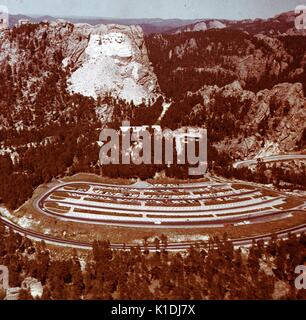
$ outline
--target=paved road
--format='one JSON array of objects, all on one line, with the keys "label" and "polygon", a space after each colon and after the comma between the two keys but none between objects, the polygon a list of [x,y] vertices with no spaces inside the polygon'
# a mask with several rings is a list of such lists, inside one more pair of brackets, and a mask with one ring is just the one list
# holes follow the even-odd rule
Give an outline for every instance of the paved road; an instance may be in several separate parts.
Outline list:
[{"label": "paved road", "polygon": [[[0,216],[0,221],[6,226],[10,228],[20,235],[25,236],[30,239],[36,241],[44,241],[48,244],[73,248],[92,250],[92,244],[88,242],[84,242],[72,240],[68,240],[55,237],[39,233],[31,230],[25,229],[19,226]],[[235,239],[229,239],[235,247],[246,247],[252,245],[253,241],[257,241],[262,240],[266,242],[270,240],[273,235],[275,235],[280,239],[286,239],[290,233],[299,235],[306,232],[306,224],[302,224],[302,225],[287,229],[281,231],[273,234],[267,234],[250,237],[241,238]],[[204,242],[196,241],[190,241],[188,242],[178,242],[168,243],[167,248],[168,251],[180,251],[187,250],[193,245],[199,244]],[[135,244],[111,244],[111,248],[114,250],[128,250],[132,248],[138,246]],[[156,247],[154,244],[150,244],[146,247],[140,246],[141,250],[147,249],[151,251],[156,251]],[[163,246],[161,243],[161,249]]]},{"label": "paved road", "polygon": [[[306,160],[306,155],[280,155],[276,156],[272,156],[264,157],[260,158],[262,162],[275,162],[282,161],[301,160]],[[249,160],[239,161],[233,164],[233,167],[236,168],[240,168],[247,167],[252,165],[256,165],[258,163],[258,159],[251,159],[253,160]]]}]

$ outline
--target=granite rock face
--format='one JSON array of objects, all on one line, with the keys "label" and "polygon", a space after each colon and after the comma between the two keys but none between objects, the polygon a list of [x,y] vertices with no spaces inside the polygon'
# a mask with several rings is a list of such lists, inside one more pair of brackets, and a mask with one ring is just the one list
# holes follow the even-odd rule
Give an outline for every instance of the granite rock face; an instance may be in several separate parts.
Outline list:
[{"label": "granite rock face", "polygon": [[[239,82],[237,81],[222,88],[215,86],[205,86],[200,92],[203,97],[205,106],[211,105],[217,95],[222,97],[222,100],[227,101],[234,98],[242,105],[245,101],[249,101],[249,107],[244,119],[241,123],[242,133],[239,137],[231,139],[227,139],[217,144],[218,149],[230,152],[241,158],[266,155],[272,155],[294,151],[302,137],[305,130],[306,116],[306,100],[304,96],[302,83],[282,83],[275,86],[270,90],[266,89],[256,93],[242,89]],[[198,105],[195,109],[199,109]],[[212,108],[211,112],[214,112]]]},{"label": "granite rock face", "polygon": [[[157,79],[150,65],[144,40],[144,36],[141,28],[137,26],[103,25],[99,25],[94,27],[87,25],[82,25],[78,24],[74,26],[73,37],[68,43],[64,65],[73,69],[70,77],[68,81],[68,87],[71,92],[78,93],[96,98],[105,94],[110,93],[123,99],[139,104],[143,101],[148,101],[156,96],[156,94],[159,90],[158,86]],[[81,43],[76,46],[77,38],[85,39]]]},{"label": "granite rock face", "polygon": [[[55,22],[35,24],[30,36],[40,43],[44,38],[48,40],[44,55],[51,58],[57,52],[61,52],[63,57],[62,64],[63,68],[67,73],[67,82],[68,90],[72,93],[76,93],[95,98],[109,93],[114,96],[139,104],[144,101],[148,101],[156,97],[159,91],[159,85],[150,63],[142,29],[138,26],[105,25],[73,24],[63,20],[59,20]],[[10,39],[9,31],[0,34],[0,63],[9,56],[12,67],[20,65],[23,60],[28,59],[27,52]]]}]

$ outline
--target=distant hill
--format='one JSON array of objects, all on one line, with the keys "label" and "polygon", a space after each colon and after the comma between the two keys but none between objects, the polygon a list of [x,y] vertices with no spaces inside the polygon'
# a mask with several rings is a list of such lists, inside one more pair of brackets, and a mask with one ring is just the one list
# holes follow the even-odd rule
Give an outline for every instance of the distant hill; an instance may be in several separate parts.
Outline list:
[{"label": "distant hill", "polygon": [[100,24],[117,24],[130,26],[133,25],[140,25],[143,29],[146,34],[159,33],[163,33],[168,32],[176,28],[181,28],[185,26],[198,22],[199,20],[164,19],[125,19],[90,17],[63,17],[41,16],[28,16],[19,14],[17,15],[10,15],[10,21],[9,19],[10,28],[17,24],[20,19],[24,19],[29,20],[33,22],[50,21],[55,21],[58,19],[64,19],[72,22],[73,23],[86,23],[90,24],[94,26]]},{"label": "distant hill", "polygon": [[155,33],[165,33],[172,34],[185,32],[204,31],[211,29],[231,28],[230,29],[245,31],[253,35],[261,33],[272,36],[277,36],[283,34],[301,34],[301,31],[296,31],[294,28],[294,23],[295,15],[294,11],[289,11],[268,19],[251,19],[236,21],[237,20],[214,19],[199,19],[195,20],[169,19],[161,19],[157,18],[153,19],[124,19],[97,17],[68,17],[38,16],[28,16],[20,14],[16,15],[10,15],[10,27],[13,27],[17,23],[19,19],[27,19],[33,22],[48,21],[55,21],[58,19],[62,19],[70,21],[73,23],[87,23],[94,26],[100,24],[117,24],[130,26],[133,25],[140,25],[143,29],[145,34],[148,35]]},{"label": "distant hill", "polygon": [[250,19],[237,21],[233,20],[213,19],[206,19],[192,23],[193,24],[178,27],[166,32],[175,34],[176,33],[188,32],[201,31],[205,31],[211,29],[216,29],[229,28],[235,30],[239,30],[247,32],[252,35],[261,34],[272,36],[276,36],[286,34],[294,34],[301,35],[299,34],[304,33],[299,30],[296,30],[294,25],[295,15],[294,11],[289,11],[268,19],[256,19],[252,20]]}]

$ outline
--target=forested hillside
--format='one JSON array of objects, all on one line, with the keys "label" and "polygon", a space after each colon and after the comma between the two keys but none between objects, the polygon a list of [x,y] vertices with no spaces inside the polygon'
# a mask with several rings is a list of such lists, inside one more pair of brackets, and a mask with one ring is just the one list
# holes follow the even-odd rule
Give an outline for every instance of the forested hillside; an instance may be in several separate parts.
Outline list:
[{"label": "forested hillside", "polygon": [[220,87],[231,83],[236,80],[240,81],[243,88],[257,92],[264,89],[271,89],[274,85],[284,82],[300,82],[305,86],[306,82],[305,63],[306,42],[304,36],[283,36],[272,38],[262,35],[251,35],[239,30],[223,29],[221,30],[211,30],[199,32],[191,32],[171,35],[159,34],[151,35],[146,37],[149,55],[162,90],[167,96],[175,99],[190,91],[195,92],[205,85],[216,85]]},{"label": "forested hillside", "polygon": [[[185,254],[180,253],[174,254],[167,251],[167,237],[161,237],[163,241],[157,238],[155,243],[160,252],[152,253],[142,252],[138,246],[130,251],[112,251],[107,242],[93,243],[93,252],[88,254],[86,265],[82,267],[77,252],[70,252],[70,258],[59,259],[54,257],[43,243],[37,245],[18,235],[8,231],[0,223],[0,263],[8,266],[10,273],[10,288],[20,287],[25,279],[36,279],[43,285],[43,291],[41,299],[52,300],[77,300],[81,299],[102,300],[164,300],[193,300],[210,299],[214,300],[249,299],[305,299],[305,290],[297,290],[294,286],[294,281],[296,277],[294,273],[295,267],[304,263],[305,255],[301,254],[306,246],[305,234],[298,238],[292,235],[287,241],[277,241],[273,238],[266,247],[262,242],[255,243],[247,252],[240,249],[234,249],[231,243],[226,241],[226,236],[222,239],[213,239],[207,244],[202,243],[192,248]],[[33,299],[29,291],[24,289],[19,292],[19,299]],[[0,291],[0,299],[5,297],[5,293]]]},{"label": "forested hillside", "polygon": [[[149,57],[163,94],[149,103],[143,103],[136,107],[133,102],[125,101],[107,94],[97,99],[67,92],[68,77],[79,67],[79,59],[88,40],[87,33],[76,33],[74,24],[66,22],[51,27],[48,23],[28,24],[2,32],[0,36],[0,146],[0,201],[10,208],[16,209],[28,199],[36,187],[55,178],[80,172],[91,172],[116,177],[153,178],[156,172],[163,170],[169,176],[187,178],[187,167],[165,166],[149,167],[100,167],[98,162],[99,152],[98,140],[101,129],[106,125],[118,129],[123,120],[130,120],[132,125],[152,125],[160,122],[162,127],[175,129],[181,126],[207,126],[209,139],[209,160],[210,170],[229,176],[233,175],[231,164],[235,159],[255,156],[259,152],[267,149],[266,144],[281,152],[301,151],[305,149],[305,86],[306,42],[303,36],[282,36],[272,37],[248,34],[240,30],[223,29],[175,34],[156,34],[147,36],[145,40]],[[164,117],[159,122],[165,102],[171,104]],[[73,58],[66,67],[63,61],[68,52]],[[150,72],[141,74],[145,82],[149,79]],[[146,49],[143,43],[139,40],[140,52]]]}]

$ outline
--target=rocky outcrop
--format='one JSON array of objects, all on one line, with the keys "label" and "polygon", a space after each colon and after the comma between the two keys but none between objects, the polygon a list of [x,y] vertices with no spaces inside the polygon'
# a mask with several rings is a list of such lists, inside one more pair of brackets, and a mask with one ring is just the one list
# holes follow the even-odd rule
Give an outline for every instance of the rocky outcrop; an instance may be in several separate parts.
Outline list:
[{"label": "rocky outcrop", "polygon": [[27,291],[31,295],[33,299],[39,299],[42,297],[43,293],[43,287],[41,283],[37,279],[29,277],[28,277],[23,280],[21,287],[10,288],[6,290],[6,294],[4,298],[4,300],[11,300],[16,301],[14,300],[19,300],[20,291],[23,290]]},{"label": "rocky outcrop", "polygon": [[68,38],[64,66],[73,70],[68,81],[68,87],[71,92],[78,93],[95,98],[110,93],[123,99],[139,104],[144,101],[148,101],[156,96],[158,89],[157,79],[150,65],[145,44],[142,29],[138,26],[103,25],[93,26],[85,24],[76,24]]},{"label": "rocky outcrop", "polygon": [[[284,151],[288,150],[292,150],[300,139],[305,127],[306,119],[306,102],[303,91],[303,86],[299,83],[294,84],[284,83],[276,86],[271,90],[266,90],[260,94],[268,96],[269,102],[269,114],[274,120],[274,132],[270,134],[271,138],[277,138],[281,147]],[[270,127],[272,124],[270,120]]]},{"label": "rocky outcrop", "polygon": [[[271,155],[295,151],[302,137],[306,127],[306,101],[303,91],[303,86],[299,83],[284,83],[276,85],[270,90],[265,90],[261,91],[256,94],[250,91],[243,90],[237,81],[232,84],[219,89],[217,86],[205,86],[200,92],[204,99],[205,106],[213,104],[215,95],[222,96],[225,101],[235,98],[242,105],[245,101],[249,101],[249,108],[243,122],[241,122],[242,133],[238,137],[231,139],[226,139],[216,144],[218,149],[229,152],[238,158],[266,155]],[[195,108],[199,110],[198,104]]]},{"label": "rocky outcrop", "polygon": [[[215,84],[221,87],[234,81],[239,80],[243,88],[256,92],[266,88],[271,89],[274,85],[284,82],[301,82],[306,89],[305,60],[305,40],[292,37],[273,37],[261,34],[251,35],[245,32],[225,28],[221,30],[208,30],[204,32],[186,33],[179,35],[167,36],[161,35],[148,37],[147,42],[150,58],[152,62],[162,90],[168,96],[175,97],[178,92],[200,89],[204,85],[211,85]],[[157,47],[161,49],[156,55]],[[296,45],[297,40],[301,43]]]},{"label": "rocky outcrop", "polygon": [[187,26],[178,28],[174,33],[177,34],[179,34],[183,32],[194,32],[205,31],[211,29],[223,29],[227,27],[228,26],[224,23],[220,21],[216,20],[205,20],[196,23],[192,25]]},{"label": "rocky outcrop", "polygon": [[[66,56],[67,61],[66,66],[74,69],[68,81],[68,87],[71,92],[78,93],[95,98],[110,93],[123,99],[139,104],[144,101],[148,101],[155,97],[158,90],[158,86],[157,79],[150,65],[144,40],[142,29],[137,26],[99,25],[94,27],[89,25],[77,24],[74,28],[73,34],[75,34],[67,47]],[[81,44],[75,46],[76,38],[87,39]]]},{"label": "rocky outcrop", "polygon": [[[30,25],[31,31],[29,35],[39,42],[47,38],[47,44],[44,54],[51,58],[57,52],[61,52],[63,69],[67,72],[68,83],[68,90],[72,93],[76,93],[95,98],[110,93],[114,96],[139,104],[143,101],[148,101],[155,97],[159,90],[157,79],[150,64],[145,43],[142,29],[138,26],[104,25],[75,24],[62,20],[55,22]],[[10,38],[9,31],[3,35],[3,39],[0,43],[0,62],[10,56],[12,66],[17,65],[28,59],[25,50],[21,50]]]},{"label": "rocky outcrop", "polygon": [[[261,48],[256,48],[254,44],[250,42],[247,51],[251,53],[246,56],[241,58],[237,56],[233,58],[237,74],[239,75],[239,79],[243,81],[247,81],[251,79],[255,79],[258,81],[264,76],[277,77],[288,68],[289,64],[293,61],[293,57],[287,53],[282,42],[275,38],[273,38],[263,35],[258,35],[254,37],[265,47]],[[263,48],[267,48],[268,54],[265,52]]]}]

